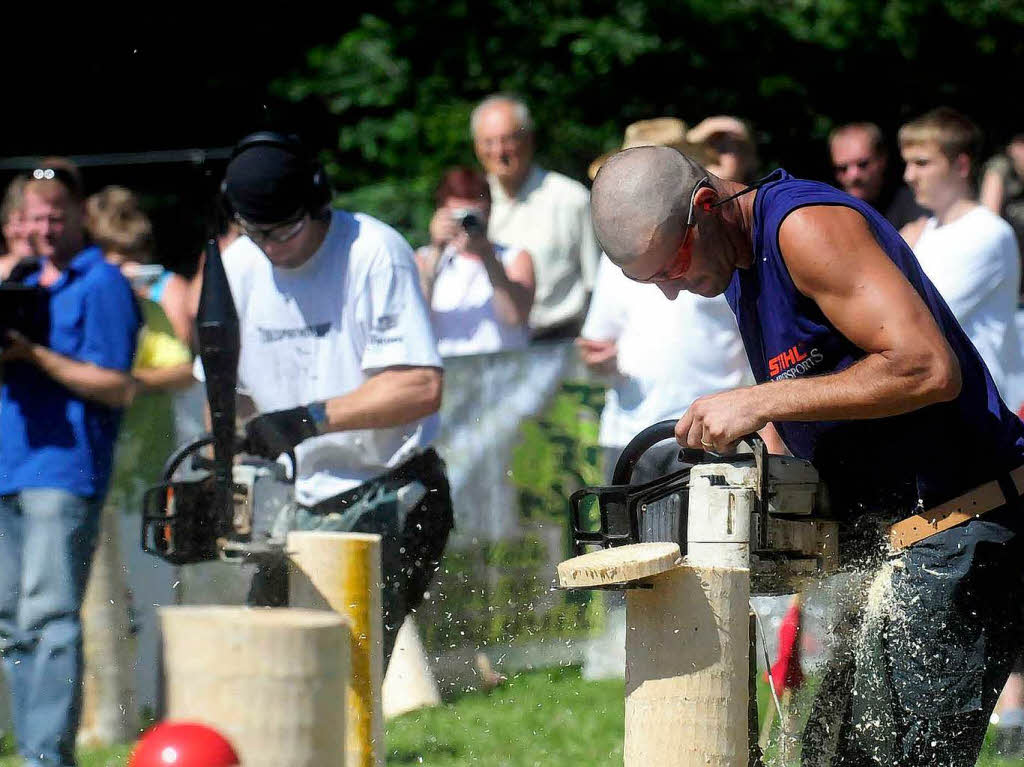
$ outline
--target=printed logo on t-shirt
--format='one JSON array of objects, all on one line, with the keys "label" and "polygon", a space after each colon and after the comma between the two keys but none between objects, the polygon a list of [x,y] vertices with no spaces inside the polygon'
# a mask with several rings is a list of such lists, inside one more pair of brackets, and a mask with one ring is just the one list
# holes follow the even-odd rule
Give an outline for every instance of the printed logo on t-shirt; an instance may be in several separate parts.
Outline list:
[{"label": "printed logo on t-shirt", "polygon": [[326,336],[331,326],[330,321],[297,328],[272,328],[257,326],[257,332],[262,343],[272,343],[280,341],[315,337],[322,338]]},{"label": "printed logo on t-shirt", "polygon": [[374,323],[373,328],[376,331],[385,332],[397,326],[398,322],[398,316],[393,314],[385,314],[378,317]]},{"label": "printed logo on t-shirt", "polygon": [[773,380],[797,377],[811,372],[813,368],[822,362],[824,358],[818,348],[813,348],[808,352],[803,351],[802,344],[797,344],[783,352],[772,357],[768,360],[769,376]]}]

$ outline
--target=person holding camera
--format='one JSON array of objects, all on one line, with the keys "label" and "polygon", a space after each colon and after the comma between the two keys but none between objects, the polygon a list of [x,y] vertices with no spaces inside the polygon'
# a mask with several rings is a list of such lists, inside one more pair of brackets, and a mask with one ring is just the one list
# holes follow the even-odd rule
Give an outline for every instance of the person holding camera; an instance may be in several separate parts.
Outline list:
[{"label": "person holding camera", "polygon": [[[454,522],[445,466],[430,444],[438,432],[443,372],[410,247],[396,231],[368,215],[330,209],[331,193],[324,171],[297,137],[264,131],[245,138],[236,146],[226,171],[222,191],[243,234],[223,252],[223,261],[238,315],[241,341],[237,389],[246,394],[248,410],[259,413],[246,424],[243,451],[272,461],[287,453],[294,459],[294,503],[287,504],[274,521],[272,539],[283,540],[291,530],[362,532],[382,535],[384,654],[386,663],[406,613],[418,606],[434,573]],[[263,606],[287,602],[287,573],[283,562],[261,567],[252,584],[249,602]],[[197,363],[197,377],[206,377]]]},{"label": "person holding camera", "polygon": [[471,168],[457,167],[446,172],[434,195],[438,206],[430,223],[431,244],[418,250],[416,255],[422,289],[429,306],[441,356],[452,356],[495,352],[526,347],[529,337],[527,322],[533,302],[535,286],[532,258],[528,252],[489,241],[486,234],[490,209],[490,190],[485,175]]},{"label": "person holding camera", "polygon": [[3,328],[3,386],[0,392],[0,584],[0,651],[11,688],[18,749],[28,765],[75,765],[73,750],[81,702],[82,634],[79,614],[97,537],[100,511],[110,480],[113,453],[123,406],[132,387],[130,374],[141,318],[130,284],[117,267],[106,261],[100,247],[86,247],[80,182],[64,167],[57,164],[34,170],[24,192],[24,213],[32,246],[39,259],[20,279],[25,295],[34,294],[41,316],[25,317],[31,327]]}]

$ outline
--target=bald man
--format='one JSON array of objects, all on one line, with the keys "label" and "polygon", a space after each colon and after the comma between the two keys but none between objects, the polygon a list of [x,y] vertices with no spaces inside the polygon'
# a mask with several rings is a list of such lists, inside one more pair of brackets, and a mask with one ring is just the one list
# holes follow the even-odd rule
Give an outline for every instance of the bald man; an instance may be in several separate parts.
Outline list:
[{"label": "bald man", "polygon": [[[680,444],[723,452],[742,436],[773,423],[793,455],[812,461],[831,491],[832,511],[841,521],[840,551],[849,563],[873,548],[875,559],[860,560],[876,597],[844,650],[836,653],[804,738],[805,765],[974,765],[997,694],[1010,670],[1022,629],[1018,608],[1022,594],[1019,488],[1024,487],[1024,425],[1004,405],[982,360],[894,228],[871,205],[824,184],[796,179],[779,169],[750,187],[719,179],[674,150],[651,147],[628,150],[612,157],[597,175],[591,197],[595,231],[608,256],[633,280],[654,283],[672,300],[684,289],[707,297],[724,293],[735,314],[757,385],[696,399],[676,425]],[[914,514],[929,519],[908,533]]]}]

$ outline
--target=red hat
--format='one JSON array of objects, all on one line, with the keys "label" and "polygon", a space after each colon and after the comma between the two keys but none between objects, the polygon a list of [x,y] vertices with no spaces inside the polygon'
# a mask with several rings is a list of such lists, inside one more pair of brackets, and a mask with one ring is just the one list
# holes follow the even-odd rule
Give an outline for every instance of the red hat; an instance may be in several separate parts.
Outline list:
[{"label": "red hat", "polygon": [[241,763],[233,747],[227,739],[211,727],[191,722],[163,722],[156,725],[145,732],[138,742],[129,759],[128,767],[238,767]]}]

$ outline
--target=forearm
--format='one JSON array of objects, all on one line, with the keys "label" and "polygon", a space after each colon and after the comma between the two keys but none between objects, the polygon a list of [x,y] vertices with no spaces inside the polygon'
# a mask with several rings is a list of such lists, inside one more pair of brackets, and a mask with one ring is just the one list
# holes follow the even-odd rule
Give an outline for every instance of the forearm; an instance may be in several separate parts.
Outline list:
[{"label": "forearm", "polygon": [[192,371],[193,366],[191,362],[159,368],[144,368],[133,371],[133,376],[139,385],[137,394],[165,391],[175,391],[187,388],[194,382]]},{"label": "forearm", "polygon": [[493,299],[496,313],[499,319],[506,325],[521,325],[527,322],[533,298],[532,291],[524,285],[509,279],[501,263],[496,258],[484,259],[484,265],[493,290]]},{"label": "forearm", "polygon": [[926,406],[956,398],[960,388],[959,368],[954,359],[951,368],[932,359],[927,355],[899,357],[876,353],[871,354],[843,371],[830,375],[773,381],[753,387],[760,418],[768,422],[843,420],[855,420],[888,417],[913,411]]},{"label": "forearm", "polygon": [[33,344],[27,360],[79,397],[114,408],[124,408],[131,400],[137,384],[128,373],[72,359],[43,346]]},{"label": "forearm", "polygon": [[443,374],[440,369],[423,367],[385,370],[373,376],[352,392],[327,400],[325,404],[327,422],[321,429],[326,432],[362,429],[386,428],[408,424],[435,412],[440,408]]}]

